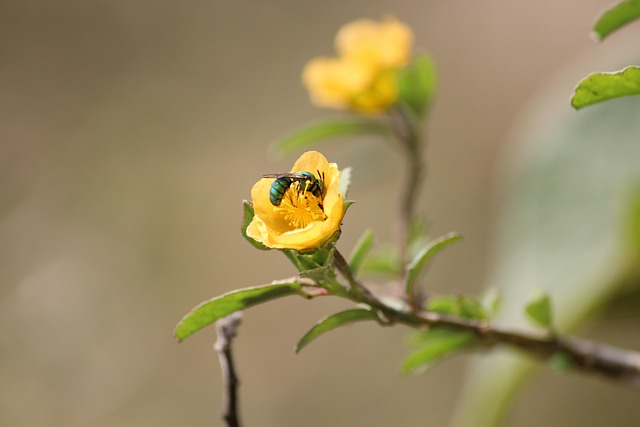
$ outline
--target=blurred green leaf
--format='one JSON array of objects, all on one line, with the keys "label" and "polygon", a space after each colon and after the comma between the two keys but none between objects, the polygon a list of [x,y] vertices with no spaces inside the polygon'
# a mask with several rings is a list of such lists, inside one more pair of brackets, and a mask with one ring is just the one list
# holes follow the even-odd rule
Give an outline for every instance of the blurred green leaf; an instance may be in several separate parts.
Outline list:
[{"label": "blurred green leaf", "polygon": [[464,295],[458,296],[461,316],[468,319],[481,320],[487,320],[489,316],[483,304],[476,298],[470,296]]},{"label": "blurred green leaf", "polygon": [[271,145],[270,150],[280,156],[286,155],[299,150],[305,149],[314,144],[328,139],[355,135],[370,134],[386,135],[390,132],[389,127],[380,121],[368,120],[358,117],[348,117],[346,118],[330,119],[311,123],[301,126]]},{"label": "blurred green leaf", "polygon": [[543,328],[548,329],[552,327],[552,310],[551,301],[549,295],[546,293],[532,300],[525,308],[525,312],[534,323]]},{"label": "blurred green leaf", "polygon": [[444,248],[462,239],[460,235],[454,232],[452,232],[430,242],[418,253],[407,267],[407,273],[405,276],[405,291],[407,295],[411,295],[413,292],[413,287],[416,280],[424,268],[433,257]]},{"label": "blurred green leaf", "polygon": [[427,243],[427,234],[429,227],[429,223],[423,216],[418,216],[411,221],[408,233],[407,243],[410,256],[415,256]]},{"label": "blurred green leaf", "polygon": [[460,304],[459,300],[457,296],[449,295],[436,295],[428,298],[425,308],[429,311],[451,316],[460,316],[461,312]]},{"label": "blurred green leaf", "polygon": [[413,347],[417,347],[404,361],[401,367],[402,374],[414,373],[425,370],[434,363],[446,357],[475,343],[476,339],[472,333],[455,331],[444,327],[439,327],[415,334],[412,340]]},{"label": "blurred green leaf", "polygon": [[574,108],[579,109],[584,107],[611,99],[640,94],[640,67],[630,66],[620,71],[609,73],[595,73],[591,74],[581,81],[576,88],[573,96],[571,100],[571,104]]},{"label": "blurred green leaf", "polygon": [[624,0],[603,13],[597,21],[593,29],[595,35],[597,39],[602,40],[610,34],[621,27],[634,20],[640,18],[640,0]]},{"label": "blurred green leaf", "polygon": [[566,373],[573,369],[573,364],[570,357],[564,353],[558,352],[553,355],[550,360],[550,364],[552,368],[560,372]]},{"label": "blurred green leaf", "polygon": [[635,183],[631,185],[631,189],[628,193],[626,207],[625,205],[621,224],[621,230],[622,238],[631,251],[636,256],[640,256],[640,183]]},{"label": "blurred green leaf", "polygon": [[372,252],[364,261],[360,268],[361,272],[373,275],[393,276],[398,274],[400,270],[400,260],[395,248],[388,246],[383,246]]},{"label": "blurred green leaf", "polygon": [[243,215],[241,227],[241,233],[244,238],[251,244],[256,248],[262,250],[268,250],[272,249],[262,243],[250,237],[246,234],[246,230],[249,225],[252,221],[254,217],[254,209],[252,203],[244,199],[243,204]]},{"label": "blurred green leaf", "polygon": [[437,85],[437,71],[434,61],[427,55],[423,53],[418,53],[410,64],[398,72],[397,78],[400,102],[405,105],[418,117],[423,117],[431,104],[435,96]]},{"label": "blurred green leaf", "polygon": [[356,308],[343,311],[327,316],[321,320],[302,337],[296,346],[295,352],[298,353],[311,342],[324,333],[342,326],[359,321],[372,320],[378,320],[378,317],[376,313],[369,309],[363,308]]},{"label": "blurred green leaf", "polygon": [[[628,276],[640,263],[640,255],[632,250],[622,231],[622,213],[629,204],[629,189],[638,182],[640,159],[639,124],[640,97],[627,97],[576,113],[566,109],[557,96],[557,81],[528,108],[528,115],[517,119],[522,126],[514,130],[502,168],[503,173],[497,177],[503,195],[494,233],[493,268],[487,281],[498,290],[504,302],[495,322],[519,329],[531,331],[534,327],[523,312],[533,291],[539,290],[553,295],[553,326],[565,333],[570,333],[590,320],[611,297],[633,282]],[[474,362],[461,404],[456,409],[454,427],[495,427],[501,424],[510,405],[517,400],[518,391],[539,365],[517,353],[498,350]]]},{"label": "blurred green leaf", "polygon": [[231,291],[200,304],[194,308],[186,315],[182,319],[177,325],[175,329],[174,334],[179,341],[183,340],[203,328],[213,323],[217,320],[234,312],[241,310],[275,299],[286,296],[300,293],[302,288],[300,284],[295,282],[287,282],[285,283],[277,283]]},{"label": "blurred green leaf", "polygon": [[479,299],[465,295],[436,295],[428,298],[424,308],[428,311],[434,312],[450,316],[461,317],[466,319],[487,320],[489,317],[487,310]]},{"label": "blurred green leaf", "polygon": [[349,266],[354,276],[358,274],[360,268],[374,244],[374,233],[370,230],[366,230],[355,245],[349,257]]}]

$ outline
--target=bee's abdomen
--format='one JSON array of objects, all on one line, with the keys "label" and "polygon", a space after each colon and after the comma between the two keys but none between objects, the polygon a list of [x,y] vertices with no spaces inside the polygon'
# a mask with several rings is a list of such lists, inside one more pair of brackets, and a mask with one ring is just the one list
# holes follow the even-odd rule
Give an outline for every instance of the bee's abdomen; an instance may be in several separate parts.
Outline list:
[{"label": "bee's abdomen", "polygon": [[270,188],[270,192],[269,196],[270,198],[270,202],[275,206],[279,206],[281,202],[284,195],[292,183],[291,179],[287,178],[280,178],[275,180],[272,184]]}]

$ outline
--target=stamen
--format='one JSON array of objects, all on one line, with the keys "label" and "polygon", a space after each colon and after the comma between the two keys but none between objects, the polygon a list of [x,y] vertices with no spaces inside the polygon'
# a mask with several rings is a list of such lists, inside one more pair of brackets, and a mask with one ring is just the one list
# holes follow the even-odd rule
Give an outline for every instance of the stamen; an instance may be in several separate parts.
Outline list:
[{"label": "stamen", "polygon": [[279,206],[275,209],[282,214],[291,227],[298,229],[305,227],[314,221],[323,221],[327,218],[323,211],[322,200],[311,193],[307,191],[310,183],[307,179],[302,186],[300,182],[292,183]]}]

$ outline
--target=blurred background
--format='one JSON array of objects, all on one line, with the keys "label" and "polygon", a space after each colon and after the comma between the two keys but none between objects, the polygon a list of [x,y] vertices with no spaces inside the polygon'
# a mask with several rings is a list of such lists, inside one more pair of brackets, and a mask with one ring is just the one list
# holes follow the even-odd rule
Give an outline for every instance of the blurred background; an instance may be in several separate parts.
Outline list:
[{"label": "blurred background", "polygon": [[[638,25],[597,44],[588,36],[593,22],[610,0],[525,1],[485,0],[292,2],[288,1],[23,1],[5,0],[0,3],[0,333],[0,426],[221,426],[221,379],[213,345],[215,330],[208,328],[179,345],[171,335],[175,324],[195,304],[226,291],[291,276],[295,271],[279,253],[256,251],[240,237],[241,203],[261,174],[288,170],[296,157],[277,159],[267,154],[268,144],[302,123],[336,114],[312,107],[300,82],[301,69],[312,56],[333,54],[333,38],[338,28],[351,19],[394,15],[414,28],[417,46],[433,54],[440,71],[439,95],[429,124],[428,181],[420,203],[436,235],[456,230],[466,241],[446,251],[428,272],[430,291],[479,293],[489,285],[500,186],[514,128],[542,91],[552,111],[572,113],[568,102],[575,84],[591,71],[612,69],[637,54]],[[248,310],[235,345],[241,384],[242,417],[247,426],[445,426],[454,414],[469,358],[457,357],[420,376],[402,377],[397,370],[405,351],[407,330],[360,324],[325,335],[298,356],[292,346],[317,319],[346,305],[333,299],[304,300],[291,297]],[[543,412],[546,426],[635,426],[640,416],[637,393],[597,379],[562,375],[546,369],[515,407],[511,425],[538,426]],[[356,201],[345,219],[340,247],[347,254],[364,229],[373,227],[380,242],[391,240],[389,196],[398,190],[401,156],[384,140],[358,139],[329,144],[320,148],[331,161],[355,168],[350,196]],[[580,332],[605,341],[639,348],[637,324],[617,317]],[[558,82],[556,91],[545,90],[550,81]]]}]

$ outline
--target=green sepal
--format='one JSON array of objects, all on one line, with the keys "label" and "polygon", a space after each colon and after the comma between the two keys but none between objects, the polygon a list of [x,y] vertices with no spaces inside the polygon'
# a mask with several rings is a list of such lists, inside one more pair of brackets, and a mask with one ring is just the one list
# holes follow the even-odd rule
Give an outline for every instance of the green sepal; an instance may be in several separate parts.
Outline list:
[{"label": "green sepal", "polygon": [[357,308],[343,311],[330,315],[322,319],[315,325],[300,339],[295,348],[295,352],[298,353],[311,342],[323,334],[329,331],[348,324],[360,321],[371,320],[379,321],[377,314],[368,308]]},{"label": "green sepal", "polygon": [[592,73],[581,81],[576,88],[573,96],[571,100],[571,104],[575,109],[579,109],[594,104],[616,98],[640,94],[640,67],[634,66],[629,66],[620,71],[607,73]]},{"label": "green sepal", "polygon": [[525,311],[529,318],[537,325],[548,330],[552,327],[552,321],[553,323],[551,301],[548,294],[544,293],[527,304]]},{"label": "green sepal", "polygon": [[372,231],[368,228],[362,235],[358,241],[355,245],[350,254],[348,263],[353,275],[356,276],[358,273],[363,263],[374,244],[374,235]]},{"label": "green sepal", "polygon": [[217,320],[230,314],[271,300],[290,295],[302,293],[302,284],[295,282],[283,282],[235,290],[216,297],[210,300],[205,301],[194,308],[180,320],[175,329],[174,334],[178,341],[181,341],[203,328],[213,323]]},{"label": "green sepal", "polygon": [[400,103],[404,105],[417,117],[424,117],[435,97],[437,85],[437,71],[434,61],[426,53],[418,53],[414,57],[411,63],[397,73],[397,80]]},{"label": "green sepal", "polygon": [[319,121],[306,124],[294,130],[279,140],[271,144],[270,151],[276,155],[283,156],[299,150],[305,149],[318,142],[325,141],[335,138],[355,135],[372,134],[386,135],[390,133],[389,127],[382,122],[374,120],[369,120],[354,116],[355,117],[343,117]]},{"label": "green sepal", "polygon": [[405,374],[422,372],[431,366],[436,362],[456,352],[467,348],[476,342],[476,337],[470,332],[463,332],[457,331],[444,327],[437,327],[426,331],[415,333],[412,338],[412,345],[415,349],[404,361],[401,367],[401,372]]},{"label": "green sepal", "polygon": [[595,24],[593,30],[595,36],[598,40],[602,40],[610,34],[625,25],[639,18],[640,18],[640,0],[624,0],[604,12],[599,18]]},{"label": "green sepal", "polygon": [[246,200],[243,200],[243,214],[241,226],[241,233],[244,238],[252,245],[256,248],[262,250],[268,250],[272,249],[262,243],[248,236],[246,232],[247,228],[252,221],[255,215],[254,210],[252,203]]},{"label": "green sepal", "polygon": [[413,287],[417,278],[429,261],[440,251],[450,245],[462,239],[462,238],[458,233],[452,232],[428,243],[414,258],[411,263],[406,266],[407,272],[405,276],[405,281],[404,285],[406,294],[409,295],[413,294]]}]

